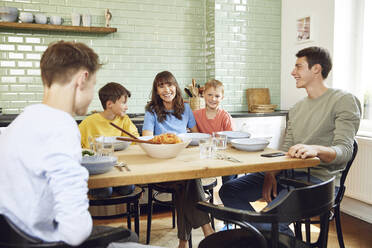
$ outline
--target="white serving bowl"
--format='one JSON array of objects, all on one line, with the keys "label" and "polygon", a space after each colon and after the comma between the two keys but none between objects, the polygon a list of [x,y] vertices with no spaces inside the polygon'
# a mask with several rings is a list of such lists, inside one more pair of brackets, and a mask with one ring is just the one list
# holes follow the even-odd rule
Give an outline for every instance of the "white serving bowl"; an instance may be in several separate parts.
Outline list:
[{"label": "white serving bowl", "polygon": [[237,139],[248,138],[252,135],[250,133],[237,131],[219,131],[221,132],[217,132],[217,134],[222,134],[227,136],[228,140],[228,142],[231,142],[232,139]]},{"label": "white serving bowl", "polygon": [[0,7],[0,20],[4,22],[16,22],[18,17],[18,8],[14,7]]},{"label": "white serving bowl", "polygon": [[231,142],[232,146],[239,150],[248,151],[261,151],[265,149],[268,145],[270,143],[269,141],[265,139],[255,138],[245,138],[241,139],[235,139],[231,140]]},{"label": "white serving bowl", "polygon": [[199,140],[201,139],[210,138],[211,136],[210,134],[204,133],[185,133],[177,135],[182,138],[182,137],[186,137],[191,138],[191,141],[189,145],[194,146],[198,146],[199,144]]},{"label": "white serving bowl", "polygon": [[106,172],[110,170],[117,162],[117,158],[113,156],[99,156],[93,155],[95,156],[83,156],[82,158],[81,165],[85,167],[88,171],[90,175],[101,174]]},{"label": "white serving bowl", "polygon": [[[172,144],[156,144],[138,143],[138,144],[145,152],[148,156],[155,158],[173,158],[177,156],[182,150],[188,146],[192,139],[188,137],[183,137],[179,136],[183,141],[182,143]],[[138,138],[144,140],[149,140],[154,137],[152,136],[142,136]]]},{"label": "white serving bowl", "polygon": [[25,12],[21,12],[19,16],[20,21],[23,23],[32,23],[34,19],[33,14],[31,13]]},{"label": "white serving bowl", "polygon": [[121,136],[112,136],[106,137],[102,136],[98,138],[97,139],[98,142],[102,142],[113,143],[114,149],[114,151],[119,151],[127,149],[131,143],[132,142],[127,141],[117,140],[116,138]]}]

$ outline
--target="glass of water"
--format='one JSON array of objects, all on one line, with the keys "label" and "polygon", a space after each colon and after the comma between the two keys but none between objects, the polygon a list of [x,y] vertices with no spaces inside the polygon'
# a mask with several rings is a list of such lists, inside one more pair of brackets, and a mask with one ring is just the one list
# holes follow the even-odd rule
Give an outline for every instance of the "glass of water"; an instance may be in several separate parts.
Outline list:
[{"label": "glass of water", "polygon": [[112,156],[114,153],[114,148],[113,139],[111,137],[107,137],[103,136],[101,138],[102,144],[100,146],[101,148],[100,155],[105,156]]},{"label": "glass of water", "polygon": [[227,148],[227,135],[223,134],[219,134],[215,132],[213,132],[213,137],[215,141],[217,150],[223,150]]},{"label": "glass of water", "polygon": [[216,144],[213,138],[208,138],[204,139],[200,139],[199,141],[200,157],[202,159],[213,159],[215,155],[216,151]]}]

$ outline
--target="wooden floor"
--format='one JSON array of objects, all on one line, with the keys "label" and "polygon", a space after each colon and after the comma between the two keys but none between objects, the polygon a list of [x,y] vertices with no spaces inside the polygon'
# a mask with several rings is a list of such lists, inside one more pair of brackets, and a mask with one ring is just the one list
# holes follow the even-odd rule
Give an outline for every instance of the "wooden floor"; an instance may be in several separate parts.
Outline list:
[{"label": "wooden floor", "polygon": [[[350,248],[372,248],[372,224],[365,222],[361,220],[345,214],[342,214],[341,218],[344,237],[345,247]],[[153,219],[151,244],[166,247],[176,247],[177,242],[176,231],[171,228],[171,212],[154,213]],[[330,226],[328,245],[329,248],[335,248],[339,247],[334,222],[332,222]],[[94,220],[94,225],[102,225],[125,226],[126,221],[121,218],[120,219],[102,220]],[[140,243],[145,243],[147,215],[141,215],[140,222],[141,222],[140,237]],[[193,231],[193,239],[195,246],[203,237],[200,231],[199,238],[197,232],[194,236],[195,231]],[[159,240],[159,237],[155,236],[168,235],[166,239],[175,239],[170,242],[169,240],[163,241]],[[312,225],[312,235],[316,235],[319,229]],[[224,224],[221,222],[216,222],[217,229],[221,227]],[[170,231],[174,233],[169,236]],[[161,230],[161,232],[155,232]]]}]

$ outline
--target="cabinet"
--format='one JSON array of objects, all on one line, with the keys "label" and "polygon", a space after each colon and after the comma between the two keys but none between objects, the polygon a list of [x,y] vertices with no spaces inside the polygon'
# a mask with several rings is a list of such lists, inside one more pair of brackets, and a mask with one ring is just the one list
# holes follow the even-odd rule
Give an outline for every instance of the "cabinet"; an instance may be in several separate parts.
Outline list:
[{"label": "cabinet", "polygon": [[286,116],[264,116],[260,117],[247,117],[233,118],[233,127],[234,131],[241,131],[250,133],[252,138],[259,137],[271,137],[269,147],[275,149],[279,149],[284,137],[286,125]]}]

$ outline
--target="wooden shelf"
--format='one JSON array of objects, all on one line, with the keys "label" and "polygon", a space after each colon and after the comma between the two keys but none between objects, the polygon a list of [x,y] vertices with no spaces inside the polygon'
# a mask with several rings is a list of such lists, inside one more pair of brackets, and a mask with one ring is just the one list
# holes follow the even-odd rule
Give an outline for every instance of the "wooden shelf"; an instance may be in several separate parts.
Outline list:
[{"label": "wooden shelf", "polygon": [[0,22],[0,29],[12,29],[33,30],[55,31],[75,32],[94,33],[100,33],[105,34],[117,32],[117,28],[97,27],[70,26],[59,25],[45,24],[26,23],[6,22]]}]

